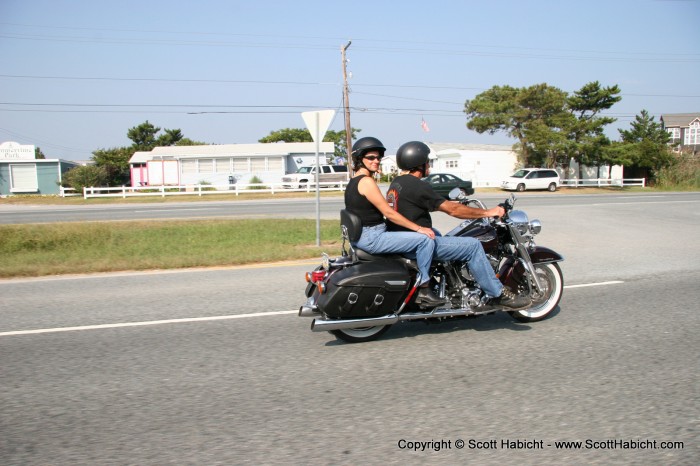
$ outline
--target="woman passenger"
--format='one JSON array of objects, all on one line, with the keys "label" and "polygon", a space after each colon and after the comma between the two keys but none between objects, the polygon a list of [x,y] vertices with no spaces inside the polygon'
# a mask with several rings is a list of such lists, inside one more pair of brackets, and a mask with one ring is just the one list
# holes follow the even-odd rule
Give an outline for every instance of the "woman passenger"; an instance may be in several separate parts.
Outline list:
[{"label": "woman passenger", "polygon": [[[435,232],[429,228],[424,228],[409,220],[391,208],[385,199],[373,177],[379,170],[381,160],[386,149],[378,139],[373,137],[365,137],[356,141],[352,148],[352,161],[355,174],[348,184],[345,194],[345,205],[347,210],[360,217],[363,226],[360,238],[351,245],[372,254],[398,253],[400,254],[415,255],[419,271],[418,283],[419,287],[415,302],[429,307],[444,304],[445,301],[434,295],[428,286],[430,277],[429,270],[435,246]],[[395,223],[416,232],[389,232],[386,228],[384,217]]]}]

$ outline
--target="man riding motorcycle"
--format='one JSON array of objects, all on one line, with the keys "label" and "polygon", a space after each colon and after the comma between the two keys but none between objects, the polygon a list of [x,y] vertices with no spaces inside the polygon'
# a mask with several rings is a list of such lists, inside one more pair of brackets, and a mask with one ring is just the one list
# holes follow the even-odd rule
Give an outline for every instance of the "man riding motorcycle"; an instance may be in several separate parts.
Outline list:
[{"label": "man riding motorcycle", "polygon": [[[460,219],[472,219],[488,217],[502,217],[506,211],[500,206],[488,210],[466,206],[457,202],[448,201],[436,193],[429,184],[420,180],[429,174],[429,146],[416,140],[400,145],[396,155],[396,163],[403,173],[392,181],[387,194],[387,200],[394,210],[422,227],[432,228],[431,211],[440,211]],[[512,309],[521,309],[530,305],[530,299],[524,296],[517,295],[503,285],[495,276],[481,244],[477,239],[470,237],[441,236],[436,230],[434,259],[441,261],[459,261],[467,263],[474,279],[488,297],[492,298],[491,303]],[[405,231],[404,228],[387,220],[387,230],[392,231]]]}]

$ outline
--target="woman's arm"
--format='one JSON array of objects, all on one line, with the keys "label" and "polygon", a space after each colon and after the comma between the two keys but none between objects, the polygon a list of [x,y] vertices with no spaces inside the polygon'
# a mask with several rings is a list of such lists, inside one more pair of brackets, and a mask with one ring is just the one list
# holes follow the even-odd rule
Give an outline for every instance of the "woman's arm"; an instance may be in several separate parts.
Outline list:
[{"label": "woman's arm", "polygon": [[365,177],[358,183],[358,192],[366,197],[387,219],[396,224],[404,227],[410,230],[424,234],[432,239],[436,238],[433,229],[422,227],[406,218],[402,215],[391,208],[385,199],[375,181],[369,177]]}]

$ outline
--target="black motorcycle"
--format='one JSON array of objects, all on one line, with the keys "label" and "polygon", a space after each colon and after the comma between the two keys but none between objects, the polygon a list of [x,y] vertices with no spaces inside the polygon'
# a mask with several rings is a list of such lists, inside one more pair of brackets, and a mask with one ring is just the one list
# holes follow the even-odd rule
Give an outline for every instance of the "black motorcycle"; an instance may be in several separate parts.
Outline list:
[{"label": "black motorcycle", "polygon": [[[430,282],[434,293],[447,301],[444,305],[432,308],[424,308],[414,302],[417,289],[417,268],[414,261],[395,254],[373,255],[351,246],[347,250],[345,245],[358,240],[362,227],[359,218],[346,210],[341,210],[342,256],[332,259],[324,253],[322,264],[313,271],[306,273],[306,303],[300,307],[299,316],[312,317],[311,331],[329,331],[339,339],[349,342],[363,342],[378,338],[394,324],[403,321],[469,317],[505,311],[520,322],[534,322],[543,320],[555,310],[562,296],[564,283],[562,271],[558,264],[564,257],[550,249],[535,245],[533,238],[542,230],[539,220],[529,220],[525,212],[513,209],[516,198],[512,196],[501,205],[507,213],[500,219],[483,219],[464,220],[446,236],[470,236],[480,241],[499,280],[513,291],[528,296],[531,300],[530,306],[519,310],[504,309],[487,297],[474,280],[467,263],[456,261],[433,261]],[[481,201],[469,198],[457,189],[450,193],[450,198],[463,204],[486,208]]]}]

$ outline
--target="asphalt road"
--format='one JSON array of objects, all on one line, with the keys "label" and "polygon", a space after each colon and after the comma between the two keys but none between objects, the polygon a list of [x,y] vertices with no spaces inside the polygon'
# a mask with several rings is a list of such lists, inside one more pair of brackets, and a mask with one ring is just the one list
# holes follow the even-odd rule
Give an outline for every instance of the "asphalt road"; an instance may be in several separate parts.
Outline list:
[{"label": "asphalt road", "polygon": [[[0,281],[0,457],[3,465],[151,464],[697,464],[699,458],[700,276],[700,194],[670,195],[611,199],[531,196],[518,204],[544,224],[538,243],[563,253],[566,289],[557,314],[542,322],[522,325],[505,314],[435,324],[409,323],[396,325],[379,341],[354,345],[337,342],[330,334],[309,332],[309,320],[295,316],[303,297],[303,274],[314,262],[206,270],[66,277]],[[435,224],[447,230],[456,222],[438,214]],[[561,441],[582,442],[581,446],[557,444]]]}]

